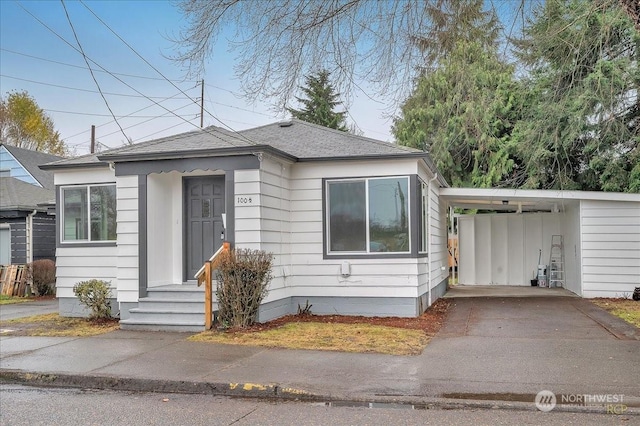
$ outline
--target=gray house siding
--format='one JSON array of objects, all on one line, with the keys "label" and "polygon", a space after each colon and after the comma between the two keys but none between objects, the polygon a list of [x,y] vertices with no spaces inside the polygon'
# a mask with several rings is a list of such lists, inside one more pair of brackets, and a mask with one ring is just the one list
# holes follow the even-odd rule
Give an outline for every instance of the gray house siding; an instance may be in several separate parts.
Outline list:
[{"label": "gray house siding", "polygon": [[11,264],[22,264],[26,263],[26,218],[17,218],[10,221],[9,223],[11,231]]},{"label": "gray house siding", "polygon": [[50,259],[55,261],[56,239],[56,227],[55,216],[49,215],[45,213],[38,213],[33,219],[33,260]]},{"label": "gray house siding", "polygon": [[[37,213],[33,219],[33,260],[48,259],[55,260],[55,217],[44,213]],[[11,264],[23,264],[27,263],[27,246],[26,217],[15,217],[13,218],[4,218],[1,224],[8,224],[10,229],[11,241],[11,253],[10,260]]]}]

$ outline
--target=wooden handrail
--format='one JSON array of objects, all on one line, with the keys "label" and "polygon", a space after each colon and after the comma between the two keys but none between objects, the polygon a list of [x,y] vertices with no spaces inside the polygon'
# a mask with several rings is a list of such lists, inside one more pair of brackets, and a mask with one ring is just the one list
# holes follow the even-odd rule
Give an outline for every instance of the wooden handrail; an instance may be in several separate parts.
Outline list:
[{"label": "wooden handrail", "polygon": [[229,251],[230,247],[230,243],[225,241],[222,245],[213,255],[209,260],[207,260],[194,276],[197,280],[197,285],[199,286],[205,283],[205,329],[208,330],[212,328],[213,321],[212,300],[212,279],[213,271],[219,255],[226,251]]}]

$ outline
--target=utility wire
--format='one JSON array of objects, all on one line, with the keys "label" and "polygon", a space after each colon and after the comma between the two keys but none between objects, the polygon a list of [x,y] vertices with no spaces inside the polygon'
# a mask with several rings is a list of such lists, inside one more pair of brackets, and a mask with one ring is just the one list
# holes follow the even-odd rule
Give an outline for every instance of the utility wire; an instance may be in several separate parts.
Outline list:
[{"label": "utility wire", "polygon": [[[152,104],[134,111],[128,115],[122,116],[123,118],[131,116],[137,113],[152,107],[156,105]],[[86,132],[82,131],[71,136],[63,138],[61,139],[67,140],[83,134]],[[97,126],[95,128],[99,128],[107,125],[113,123],[113,120],[110,121]],[[176,97],[179,93],[178,94],[165,98],[159,102],[165,102],[163,101],[169,100]],[[184,107],[180,107],[179,109],[173,110],[174,112],[178,110],[183,108]],[[193,105],[190,103],[187,106]],[[161,116],[165,116],[164,114]]]},{"label": "utility wire", "polygon": [[86,63],[92,78],[93,79],[102,98],[107,108],[113,117],[114,120],[120,129],[123,135],[128,142],[130,140],[122,128],[111,108],[104,94],[103,94],[99,84],[95,76],[83,49],[76,32],[66,7],[64,0],[60,0],[64,10],[67,19],[70,26],[75,39],[85,62]]},{"label": "utility wire", "polygon": [[[4,51],[9,53],[39,60],[57,64],[65,66],[72,67],[85,70],[89,68],[78,65],[71,64],[50,59],[36,56],[19,52],[4,48],[0,48],[0,51]],[[114,72],[111,74],[127,77],[143,79],[159,81],[166,81],[162,78],[145,76]],[[188,80],[183,80],[173,79],[174,82],[179,83],[196,83],[196,81]],[[100,70],[93,70],[96,72],[107,73],[106,71]],[[222,90],[229,91],[228,90],[221,88],[218,89]],[[234,92],[228,91],[232,93]]]},{"label": "utility wire", "polygon": [[[79,52],[78,48],[69,42],[63,37],[27,9],[19,2],[16,2],[23,10],[53,34],[73,49]],[[138,90],[117,76],[114,75],[101,65],[95,61],[87,57],[86,58],[103,70],[108,73],[114,78],[135,92],[146,97],[143,93]],[[176,114],[175,115],[179,118],[190,124],[200,130],[202,130],[214,137],[233,146],[233,143],[227,140],[225,140],[219,136],[205,129],[200,129],[200,127]],[[156,105],[166,110],[168,112],[172,112],[170,110],[154,100],[147,97],[147,99],[154,103]],[[247,139],[244,135],[240,135],[246,139]]]},{"label": "utility wire", "polygon": [[[42,108],[43,111],[50,112],[54,112],[60,114],[85,115],[89,117],[111,117],[111,114],[99,114],[90,112],[70,111],[64,111],[57,109],[52,109]],[[166,117],[167,113],[162,114],[164,115],[120,115],[116,117],[120,119],[127,118],[155,118]],[[173,110],[176,111],[184,107]],[[186,106],[190,106],[193,104],[189,104]],[[113,123],[113,121],[110,122]]]},{"label": "utility wire", "polygon": [[[134,53],[143,61],[161,76],[168,82],[176,88],[182,92],[182,90],[177,86],[169,79],[159,70],[153,65],[148,61],[139,53],[127,42],[104,21],[90,8],[81,0],[79,0],[82,5],[101,23],[110,31],[123,43]],[[244,135],[234,130],[234,129],[227,125],[209,112],[205,111],[210,115],[217,121],[222,125],[228,128],[229,130],[238,135],[247,141],[252,144],[258,144],[254,141],[253,141]],[[187,94],[183,92],[184,96],[188,96]],[[196,101],[192,99],[193,103],[197,103]]]},{"label": "utility wire", "polygon": [[[167,117],[170,113],[166,113],[160,116],[153,116],[153,117],[143,121],[137,123],[127,127],[125,127],[125,130],[141,125],[159,118]],[[100,136],[102,137],[107,137],[120,132],[116,131],[103,135]],[[191,103],[188,104],[175,110],[174,111],[174,112],[192,105]]]},{"label": "utility wire", "polygon": [[[78,88],[69,86],[61,85],[39,81],[17,77],[5,74],[0,74],[0,77],[21,81],[64,89],[92,93],[101,93],[100,91],[88,89]],[[107,95],[113,96],[130,97],[136,98],[155,99],[165,99],[161,96],[151,96],[128,94],[117,93],[107,92],[101,92]],[[173,99],[187,100],[186,99],[192,100],[187,97],[177,97]]]},{"label": "utility wire", "polygon": [[[182,125],[185,124],[185,123],[179,123],[175,125],[169,127],[155,132],[147,135],[140,138],[138,139],[145,139],[147,138],[166,131],[171,129]],[[200,127],[190,121],[186,121],[186,124],[187,123],[195,126],[199,128]]]}]

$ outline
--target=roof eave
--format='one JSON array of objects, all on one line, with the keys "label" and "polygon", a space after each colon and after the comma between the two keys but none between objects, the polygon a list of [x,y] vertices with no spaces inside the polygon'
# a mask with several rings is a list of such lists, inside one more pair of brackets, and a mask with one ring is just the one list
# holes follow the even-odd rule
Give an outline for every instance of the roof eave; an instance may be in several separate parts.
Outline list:
[{"label": "roof eave", "polygon": [[138,154],[107,154],[98,156],[99,160],[107,162],[126,162],[147,161],[176,159],[210,157],[221,157],[239,155],[253,154],[259,152],[269,152],[275,155],[294,161],[299,161],[296,157],[268,145],[252,145],[254,146],[238,147],[220,148],[200,150],[182,151],[154,152]]},{"label": "roof eave", "polygon": [[424,158],[426,153],[417,152],[413,153],[385,154],[377,154],[341,156],[313,157],[304,157],[299,159],[299,162],[333,161],[346,161],[381,160],[397,159]]},{"label": "roof eave", "polygon": [[63,164],[46,164],[38,166],[42,170],[55,170],[73,169],[92,168],[106,168],[110,165],[106,162],[93,162],[91,163],[85,163]]}]

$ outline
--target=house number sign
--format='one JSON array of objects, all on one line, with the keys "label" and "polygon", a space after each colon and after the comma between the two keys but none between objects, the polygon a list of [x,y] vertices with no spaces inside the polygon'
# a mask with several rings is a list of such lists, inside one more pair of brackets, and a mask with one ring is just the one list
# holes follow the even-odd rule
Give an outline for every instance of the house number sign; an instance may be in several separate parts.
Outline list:
[{"label": "house number sign", "polygon": [[260,205],[260,199],[259,195],[254,194],[252,195],[239,195],[235,196],[235,205],[238,206],[247,206]]}]

